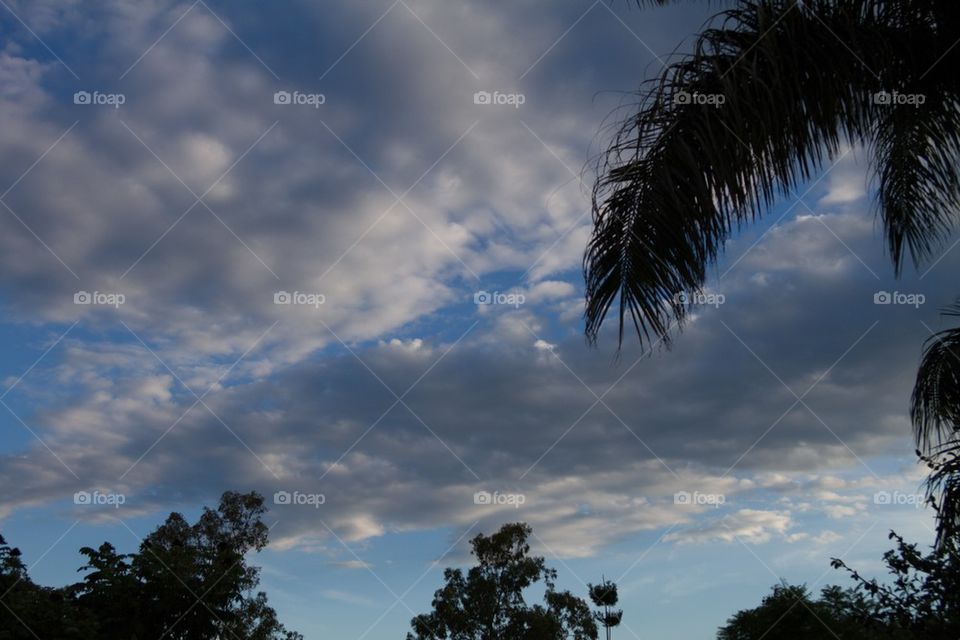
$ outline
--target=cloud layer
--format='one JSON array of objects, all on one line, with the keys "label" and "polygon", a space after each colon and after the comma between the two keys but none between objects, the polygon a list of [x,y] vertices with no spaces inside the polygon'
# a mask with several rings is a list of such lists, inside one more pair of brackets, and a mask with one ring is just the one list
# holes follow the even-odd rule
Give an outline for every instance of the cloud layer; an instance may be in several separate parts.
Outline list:
[{"label": "cloud layer", "polygon": [[[526,519],[543,532],[543,542],[562,556],[586,556],[641,531],[666,531],[667,541],[828,542],[835,533],[804,525],[807,517],[848,518],[873,510],[875,491],[908,490],[918,477],[876,462],[908,451],[907,398],[921,342],[939,323],[935,307],[951,299],[952,253],[925,275],[894,283],[868,209],[862,166],[846,158],[799,204],[785,203],[779,223],[749,231],[731,243],[709,287],[716,306],[700,306],[671,351],[640,352],[629,340],[616,360],[611,332],[600,351],[586,348],[581,333],[580,258],[590,224],[581,175],[600,121],[617,102],[599,89],[635,86],[634,65],[617,67],[577,51],[603,43],[612,55],[656,62],[647,49],[668,50],[696,22],[687,8],[661,14],[663,41],[638,41],[634,28],[601,2],[589,10],[570,2],[545,15],[543,3],[497,3],[495,9],[439,2],[355,3],[332,12],[303,3],[273,15],[220,4],[108,3],[93,11],[61,3],[14,3],[10,6],[70,65],[60,64],[29,32],[17,32],[0,53],[0,180],[6,227],[0,237],[2,296],[9,320],[38,326],[37,345],[51,353],[22,380],[11,373],[11,426],[37,435],[0,458],[5,511],[65,502],[78,489],[123,492],[126,514],[148,514],[209,500],[225,488],[323,495],[323,503],[276,505],[278,548],[326,549],[333,534],[354,543],[396,532]],[[476,91],[524,94],[522,106],[474,104]],[[77,291],[124,294],[121,306],[74,304]],[[875,304],[876,292],[924,293],[925,305]],[[124,105],[73,104],[74,92],[124,95]],[[323,105],[274,103],[277,91],[323,96]],[[322,304],[274,304],[278,292],[322,296]],[[502,293],[516,304],[474,305],[479,291]],[[576,47],[567,48],[563,31],[580,16]],[[76,518],[105,518],[105,511],[70,507]],[[475,504],[481,490],[504,502]],[[679,491],[691,494],[691,504],[675,504]]]}]

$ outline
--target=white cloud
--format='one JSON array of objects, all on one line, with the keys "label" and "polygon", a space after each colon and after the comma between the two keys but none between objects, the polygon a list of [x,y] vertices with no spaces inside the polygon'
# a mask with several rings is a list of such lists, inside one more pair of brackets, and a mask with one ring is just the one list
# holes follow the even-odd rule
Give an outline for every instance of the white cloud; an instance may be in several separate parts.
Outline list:
[{"label": "white cloud", "polygon": [[668,534],[665,539],[683,544],[700,543],[719,541],[730,543],[737,541],[752,544],[759,544],[768,542],[776,536],[783,536],[793,523],[790,512],[748,509],[741,509],[722,518],[712,519],[690,528]]},{"label": "white cloud", "polygon": [[826,192],[818,201],[819,206],[842,205],[848,205],[866,200],[867,194],[867,170],[862,161],[864,149],[853,150],[849,148],[845,148],[840,151],[843,156],[822,179],[826,187]]},{"label": "white cloud", "polygon": [[[52,333],[79,318],[80,326],[17,389],[33,407],[27,421],[84,483],[112,483],[129,492],[137,513],[167,510],[177,501],[207,502],[226,486],[324,492],[326,504],[286,515],[275,534],[278,549],[329,550],[318,516],[351,544],[402,531],[481,524],[488,530],[508,517],[531,521],[547,547],[565,557],[585,557],[618,540],[677,525],[674,542],[830,540],[829,532],[792,531],[800,518],[861,516],[874,457],[909,451],[906,406],[917,350],[936,312],[874,307],[872,292],[890,283],[886,256],[855,189],[853,167],[838,166],[819,205],[843,205],[785,219],[752,248],[755,236],[736,237],[712,285],[728,299],[723,308],[702,310],[671,350],[642,360],[630,334],[619,362],[611,358],[612,325],[595,352],[583,345],[579,266],[589,231],[588,199],[565,165],[578,170],[607,105],[590,103],[596,89],[633,85],[633,73],[586,57],[566,66],[558,87],[545,80],[563,47],[551,52],[523,87],[530,98],[523,113],[478,109],[471,98],[479,83],[400,5],[323,82],[328,100],[321,111],[273,105],[275,89],[315,86],[318,69],[280,46],[251,43],[280,82],[199,5],[138,63],[122,84],[129,100],[122,110],[76,110],[62,88],[66,70],[8,43],[0,56],[1,184],[12,184],[77,118],[81,121],[5,198],[58,257],[15,222],[0,237],[0,261],[9,313]],[[417,6],[489,86],[507,89],[566,27],[534,4],[507,3],[503,15],[456,3],[424,2]],[[116,6],[94,22],[48,3],[28,17],[39,28],[94,28],[105,49],[89,54],[90,82],[112,83],[156,38],[156,24],[172,24],[187,7],[159,2]],[[78,482],[40,444],[3,456],[0,471],[10,509],[50,504],[77,490]],[[353,3],[335,23],[320,8],[302,8],[311,38],[352,41],[383,10],[373,2]],[[486,281],[528,295],[528,306],[458,314]],[[526,495],[522,509],[479,510],[470,497],[485,485]],[[725,494],[725,508],[677,509],[671,496],[698,486]],[[79,289],[125,292],[129,302],[118,309],[78,308],[71,296]],[[949,256],[924,282],[902,283],[929,292],[949,290],[955,259]],[[274,305],[278,290],[325,294],[323,305]],[[198,205],[163,162],[199,194],[236,162],[226,179]],[[399,205],[381,179],[398,195],[420,179]],[[401,404],[382,384],[400,395],[423,375]],[[475,318],[480,324],[445,355]],[[141,337],[172,372],[140,344]]]}]

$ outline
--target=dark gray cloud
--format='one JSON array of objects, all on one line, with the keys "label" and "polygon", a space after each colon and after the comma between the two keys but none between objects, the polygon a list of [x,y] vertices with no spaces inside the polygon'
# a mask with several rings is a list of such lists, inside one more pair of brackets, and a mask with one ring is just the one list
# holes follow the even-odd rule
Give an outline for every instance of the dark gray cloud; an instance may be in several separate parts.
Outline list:
[{"label": "dark gray cloud", "polygon": [[[913,282],[877,281],[850,251],[878,271],[883,254],[861,213],[802,217],[774,229],[714,289],[727,297],[723,305],[699,313],[671,349],[640,359],[629,345],[618,364],[585,347],[574,323],[564,332],[540,335],[543,318],[537,309],[494,310],[455,345],[430,339],[392,340],[297,364],[265,378],[224,385],[179,419],[195,399],[141,347],[71,343],[56,376],[83,383],[83,393],[67,406],[37,415],[51,448],[83,478],[80,484],[38,447],[6,470],[27,480],[10,502],[33,502],[66,494],[81,486],[123,487],[147,510],[187,496],[199,501],[226,485],[325,494],[321,508],[279,508],[281,544],[305,543],[318,536],[318,518],[352,540],[391,531],[518,516],[511,505],[487,508],[473,504],[474,490],[524,494],[523,518],[547,525],[551,545],[573,555],[588,550],[586,531],[612,517],[604,541],[646,529],[689,523],[702,511],[706,521],[686,534],[682,526],[671,540],[698,541],[723,527],[709,509],[678,510],[671,502],[676,491],[720,492],[751,541],[788,533],[789,514],[813,509],[835,518],[861,514],[875,489],[909,481],[892,477],[875,460],[908,451],[907,399],[924,325],[935,326],[935,309],[873,305],[874,291],[896,285],[906,292]],[[860,481],[830,481],[821,477],[842,469]],[[123,382],[102,373],[108,363],[127,373]],[[942,289],[933,276],[915,290]],[[399,395],[415,384],[399,405],[387,386]],[[797,405],[787,385],[810,406]]]},{"label": "dark gray cloud", "polygon": [[[145,513],[209,499],[225,487],[324,494],[324,505],[277,507],[280,546],[323,546],[327,525],[350,541],[397,531],[520,517],[544,527],[551,548],[577,556],[637,531],[677,526],[676,541],[724,538],[725,524],[751,541],[801,535],[790,527],[806,509],[844,518],[863,511],[863,496],[904,478],[875,466],[878,459],[908,451],[907,398],[921,343],[954,290],[947,277],[958,259],[951,253],[926,276],[893,281],[864,196],[862,166],[844,161],[797,209],[762,236],[754,230],[731,242],[707,293],[724,296],[724,304],[697,312],[671,350],[642,356],[631,339],[614,361],[612,331],[598,350],[587,349],[581,336],[579,262],[588,227],[587,202],[578,179],[601,119],[620,98],[595,91],[636,86],[635,70],[653,57],[601,2],[568,35],[556,42],[585,9],[581,3],[465,5],[433,2],[398,4],[326,75],[327,68],[391,5],[361,1],[333,11],[304,2],[266,16],[252,8],[160,3],[103,5],[94,17],[74,6],[14,3],[45,39],[88,29],[99,45],[64,44],[79,81],[49,57],[9,42],[0,59],[0,184],[12,184],[49,149],[4,199],[25,224],[7,214],[0,246],[4,301],[18,319],[78,328],[17,389],[35,408],[23,417],[45,441],[0,459],[6,510],[49,503],[91,486],[128,493],[130,512]],[[660,20],[665,28],[650,46],[662,53],[700,21],[689,6],[626,21]],[[520,309],[472,306],[473,291],[501,283],[528,297]],[[128,100],[121,109],[72,105],[73,90],[122,91]],[[124,292],[128,301],[118,309],[76,306],[72,294],[79,289]],[[672,504],[677,490],[724,494],[729,512]],[[324,292],[321,308],[273,305],[274,291]],[[324,93],[321,109],[272,103],[277,90]],[[479,90],[525,93],[523,107],[473,105]],[[922,308],[873,304],[879,290],[926,294]],[[475,505],[472,494],[481,490],[523,495],[523,505]],[[147,52],[147,48],[180,16],[183,20]]]}]

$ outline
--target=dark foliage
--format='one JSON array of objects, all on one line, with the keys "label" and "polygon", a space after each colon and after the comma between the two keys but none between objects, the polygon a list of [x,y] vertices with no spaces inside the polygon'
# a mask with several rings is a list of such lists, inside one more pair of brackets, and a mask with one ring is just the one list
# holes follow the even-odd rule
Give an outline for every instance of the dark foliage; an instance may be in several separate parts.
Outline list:
[{"label": "dark foliage", "polygon": [[[407,635],[408,640],[500,640],[506,638],[514,640],[596,640],[598,631],[586,602],[567,591],[556,591],[556,571],[546,566],[543,557],[529,556],[530,548],[527,542],[532,530],[524,523],[505,524],[497,533],[488,536],[478,535],[471,542],[472,552],[478,563],[465,574],[459,569],[445,569],[444,586],[435,592],[430,613],[416,616],[411,622],[412,632]],[[544,604],[527,605],[524,595],[525,590],[534,585],[545,588]]]},{"label": "dark foliage", "polygon": [[956,640],[960,635],[960,556],[954,543],[939,545],[926,555],[919,551],[917,545],[907,543],[892,531],[890,536],[897,546],[883,555],[889,574],[884,581],[865,577],[838,559],[832,559],[832,566],[846,571],[856,584],[848,590],[834,585],[823,589],[819,599],[814,599],[804,586],[777,585],[758,607],[737,612],[718,633],[718,640],[922,640]]},{"label": "dark foliage", "polygon": [[17,549],[8,547],[0,536],[0,640],[47,638],[101,640],[209,640],[213,638],[244,640],[303,640],[301,635],[284,629],[262,591],[251,595],[260,581],[257,568],[246,565],[245,553],[262,550],[267,545],[267,529],[260,518],[265,511],[262,495],[228,492],[223,494],[217,509],[205,509],[197,522],[191,525],[177,512],[144,539],[137,553],[119,555],[113,545],[106,542],[96,549],[86,547],[79,550],[88,560],[79,570],[86,573],[80,583],[57,589],[41,587],[30,581]]},{"label": "dark foliage", "polygon": [[770,595],[766,596],[759,607],[738,612],[728,620],[726,625],[720,629],[717,636],[718,640],[825,640],[865,640],[878,637],[862,625],[859,612],[865,607],[865,601],[853,590],[846,590],[833,586],[824,588],[819,599],[814,599],[805,586],[784,584],[774,586]]},{"label": "dark foliage", "polygon": [[888,569],[889,579],[882,583],[875,579],[867,579],[838,559],[832,561],[833,567],[845,569],[857,583],[857,592],[865,604],[860,611],[861,622],[878,638],[941,640],[954,640],[960,636],[960,557],[955,540],[949,540],[937,546],[928,554],[921,553],[916,544],[906,543],[901,536],[891,531],[890,538],[896,541],[896,548],[884,554],[884,561]]},{"label": "dark foliage", "polygon": [[[911,411],[919,454],[928,465],[930,473],[927,483],[928,496],[938,515],[938,544],[944,544],[951,538],[955,543],[960,533],[960,328],[952,328],[937,333],[927,341],[913,393]],[[947,316],[960,317],[960,300],[945,312]]]},{"label": "dark foliage", "polygon": [[[960,29],[960,3],[948,0],[744,0],[718,15],[698,37],[692,53],[674,62],[641,88],[636,112],[620,124],[601,163],[593,198],[594,230],[585,255],[587,337],[595,341],[608,312],[616,304],[621,342],[625,326],[631,323],[642,341],[669,341],[671,327],[682,323],[687,310],[677,294],[701,290],[709,266],[714,264],[734,230],[764,214],[772,204],[827,166],[845,143],[862,143],[871,150],[878,195],[877,204],[893,262],[899,271],[908,252],[916,262],[927,258],[955,225],[960,201],[960,107],[959,49],[953,46]],[[922,104],[899,97],[922,96]]]}]

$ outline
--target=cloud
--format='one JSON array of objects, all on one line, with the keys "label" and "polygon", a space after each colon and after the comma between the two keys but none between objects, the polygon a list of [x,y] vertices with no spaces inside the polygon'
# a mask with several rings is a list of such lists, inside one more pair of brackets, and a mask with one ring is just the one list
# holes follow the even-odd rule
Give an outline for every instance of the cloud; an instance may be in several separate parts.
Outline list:
[{"label": "cloud", "polygon": [[751,544],[760,544],[768,542],[776,536],[783,536],[793,523],[790,513],[786,512],[749,509],[741,509],[720,519],[710,520],[685,530],[668,534],[665,539],[682,544],[699,544],[715,541],[720,541],[728,543],[738,541]]},{"label": "cloud", "polygon": [[[29,230],[8,219],[12,229],[1,241],[10,311],[22,317],[112,327],[121,319],[148,340],[167,344],[165,357],[241,355],[276,320],[282,325],[262,344],[290,363],[337,341],[327,327],[344,340],[372,340],[468,297],[481,283],[474,279],[505,269],[525,270],[537,263],[536,281],[569,270],[578,263],[580,248],[556,246],[586,207],[584,195],[575,189],[556,189],[570,179],[561,163],[542,161],[546,151],[515,114],[473,105],[475,79],[435,40],[413,14],[399,6],[370,40],[342,61],[324,84],[326,100],[322,110],[272,104],[276,89],[310,90],[317,81],[271,42],[257,43],[263,65],[234,36],[209,7],[158,3],[104,14],[97,28],[107,46],[96,75],[84,75],[84,90],[122,90],[127,100],[120,111],[66,103],[60,89],[67,81],[65,68],[6,53],[1,67],[13,97],[0,103],[0,115],[18,134],[6,142],[3,183],[13,184],[35,158],[47,153],[5,200],[15,212],[29,211]],[[127,303],[115,311],[72,305],[72,294],[80,289],[123,292]],[[281,289],[324,293],[327,302],[319,309],[276,308],[272,295]],[[488,13],[473,21],[472,44],[483,46],[506,28],[510,20]],[[316,38],[339,37],[341,27],[301,9]],[[535,285],[532,296],[570,295],[570,285],[555,281]],[[360,3],[343,18],[361,25],[377,7]],[[150,49],[156,23],[178,20],[177,25]],[[436,6],[419,8],[437,20],[462,19]],[[369,81],[363,74],[375,68],[378,78],[397,77],[397,87]],[[391,41],[405,44],[382,58],[376,52]],[[535,130],[543,119],[531,112],[525,122]],[[392,104],[389,119],[379,113],[386,103]]]},{"label": "cloud", "polygon": [[356,559],[352,560],[348,560],[331,563],[335,566],[341,568],[354,570],[359,569],[368,569],[371,565],[364,561]]},{"label": "cloud", "polygon": [[824,511],[832,518],[836,519],[840,519],[856,515],[862,511],[855,506],[841,505],[831,505],[824,507]]},{"label": "cloud", "polygon": [[868,197],[867,186],[867,169],[864,162],[865,150],[861,148],[853,149],[847,147],[840,150],[840,156],[835,165],[824,178],[825,185],[824,194],[818,201],[820,206],[839,205],[850,205],[858,202],[862,202]]},{"label": "cloud", "polygon": [[813,538],[813,540],[816,544],[829,545],[842,539],[841,535],[833,531],[825,530]]},{"label": "cloud", "polygon": [[379,603],[369,598],[340,590],[328,589],[324,589],[319,593],[323,598],[350,605],[355,605],[375,609],[380,607]]},{"label": "cloud", "polygon": [[[41,28],[73,34],[89,26],[105,47],[78,56],[79,83],[59,64],[13,44],[0,53],[0,184],[15,185],[5,200],[13,211],[0,238],[1,294],[9,317],[36,326],[51,354],[16,387],[17,413],[41,439],[0,457],[0,491],[9,511],[47,505],[84,520],[106,515],[68,502],[74,491],[101,486],[130,496],[124,508],[142,515],[213,500],[225,487],[324,496],[324,502],[270,506],[284,517],[273,534],[277,549],[335,552],[331,531],[352,545],[402,531],[491,529],[510,519],[532,522],[544,547],[563,557],[586,557],[618,541],[670,528],[673,542],[800,540],[799,520],[816,515],[857,518],[869,483],[882,483],[875,459],[908,451],[907,400],[920,344],[937,321],[934,301],[948,299],[957,258],[949,254],[927,278],[891,279],[884,250],[853,183],[856,167],[841,165],[817,206],[732,239],[709,288],[726,302],[697,308],[672,350],[645,354],[629,336],[617,361],[613,325],[596,351],[582,340],[580,260],[589,229],[588,198],[577,176],[609,101],[590,102],[597,88],[634,86],[633,72],[558,46],[531,67],[583,9],[571,2],[543,20],[539,4],[501,2],[502,13],[438,2],[400,4],[331,70],[330,65],[384,10],[375,2],[350,3],[333,20],[317,7],[288,7],[281,43],[255,37],[281,25],[240,6],[221,16],[256,57],[205,7],[159,2],[103,10],[94,21],[50,4],[18,3]],[[648,54],[601,4],[581,23],[587,38],[633,57]],[[486,108],[471,99],[479,89],[524,91],[528,100],[521,109]],[[75,106],[69,98],[78,90],[122,91],[128,99],[121,109]],[[923,291],[931,303],[921,308],[874,305],[877,290]],[[76,291],[123,292],[127,301],[118,308],[73,304]],[[678,490],[724,494],[723,509],[673,504]],[[323,107],[274,104],[277,90],[324,92]],[[473,305],[480,289],[525,294],[524,305]],[[476,504],[480,490],[523,497],[523,503]],[[320,304],[274,304],[278,292],[324,297]],[[320,61],[293,55],[298,44],[318,42]],[[462,63],[425,30],[418,16],[457,51]],[[166,27],[182,16],[177,26],[139,59]],[[656,36],[673,47],[673,31]]]}]

